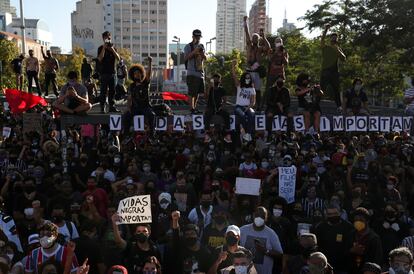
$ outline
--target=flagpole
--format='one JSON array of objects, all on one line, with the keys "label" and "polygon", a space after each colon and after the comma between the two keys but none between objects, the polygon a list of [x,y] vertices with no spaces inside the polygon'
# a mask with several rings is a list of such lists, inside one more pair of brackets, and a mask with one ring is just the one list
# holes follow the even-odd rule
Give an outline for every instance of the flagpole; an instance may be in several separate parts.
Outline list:
[{"label": "flagpole", "polygon": [[26,43],[25,28],[25,24],[23,8],[23,0],[20,0],[20,10],[21,28],[22,46],[22,54],[25,55],[26,53]]}]

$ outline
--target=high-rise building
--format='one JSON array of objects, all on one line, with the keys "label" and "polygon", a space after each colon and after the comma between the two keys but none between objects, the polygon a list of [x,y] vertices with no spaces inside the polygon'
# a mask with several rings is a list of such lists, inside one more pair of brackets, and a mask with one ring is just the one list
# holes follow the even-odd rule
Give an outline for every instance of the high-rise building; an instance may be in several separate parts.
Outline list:
[{"label": "high-rise building", "polygon": [[167,63],[167,0],[154,0],[150,1],[140,0],[83,0],[77,3],[76,11],[72,12],[72,46],[78,45],[85,49],[88,54],[95,56],[97,53],[97,49],[102,43],[101,33],[109,30],[112,34],[112,41],[117,48],[125,48],[131,51],[133,61],[142,62],[150,55],[153,59],[153,64],[160,67],[165,67]]},{"label": "high-rise building", "polygon": [[10,4],[10,0],[0,0],[0,13],[8,13],[12,14],[13,17],[17,17],[16,12],[16,8]]},{"label": "high-rise building", "polygon": [[267,8],[266,0],[256,0],[253,4],[249,12],[249,27],[250,33],[259,33],[261,29],[263,29],[265,33],[272,33],[272,20],[271,18],[267,16],[266,12]]},{"label": "high-rise building", "polygon": [[[52,35],[46,22],[40,19],[31,19],[25,18],[25,31],[26,37],[32,39],[41,45],[48,48],[52,42]],[[7,31],[16,35],[21,35],[21,18],[13,18],[11,23],[5,27]]]},{"label": "high-rise building", "polygon": [[246,14],[246,0],[217,0],[216,27],[216,52],[221,53],[230,53],[235,48],[236,48],[242,51],[244,48],[244,41],[243,18]]},{"label": "high-rise building", "polygon": [[296,28],[295,24],[291,23],[288,22],[287,17],[287,13],[285,8],[284,18],[282,23],[282,27],[278,29],[278,33],[286,32],[290,32],[296,30]]}]

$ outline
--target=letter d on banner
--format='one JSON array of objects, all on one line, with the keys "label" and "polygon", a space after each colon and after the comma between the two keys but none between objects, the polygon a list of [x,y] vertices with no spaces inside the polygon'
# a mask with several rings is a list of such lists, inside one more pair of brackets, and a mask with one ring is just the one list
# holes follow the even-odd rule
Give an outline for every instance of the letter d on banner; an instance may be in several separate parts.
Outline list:
[{"label": "letter d on banner", "polygon": [[193,126],[193,130],[203,130],[204,128],[204,119],[203,115],[193,115],[192,118]]},{"label": "letter d on banner", "polygon": [[137,131],[144,131],[145,126],[144,121],[144,116],[142,115],[137,115],[133,117],[134,126],[134,130]]},{"label": "letter d on banner", "polygon": [[265,130],[266,128],[265,115],[256,115],[255,118],[255,129],[259,131],[261,130]]},{"label": "letter d on banner", "polygon": [[120,131],[122,128],[122,122],[121,124],[122,116],[120,115],[110,115],[110,121],[109,126],[110,124],[110,130],[113,131]]},{"label": "letter d on banner", "polygon": [[235,115],[230,115],[230,130],[235,130],[236,126],[236,119]]},{"label": "letter d on banner", "polygon": [[156,130],[159,131],[166,131],[167,129],[167,117],[157,117],[156,120]]}]

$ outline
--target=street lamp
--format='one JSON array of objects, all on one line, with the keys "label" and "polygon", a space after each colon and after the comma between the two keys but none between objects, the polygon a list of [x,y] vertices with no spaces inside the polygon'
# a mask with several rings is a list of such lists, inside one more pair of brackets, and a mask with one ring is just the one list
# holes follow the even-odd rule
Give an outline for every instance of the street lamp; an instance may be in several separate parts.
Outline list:
[{"label": "street lamp", "polygon": [[177,81],[179,84],[180,80],[180,38],[176,36],[174,36],[172,42],[177,43]]},{"label": "street lamp", "polygon": [[21,27],[22,49],[22,54],[25,55],[26,51],[26,46],[25,27],[24,14],[23,9],[24,11],[23,4],[23,0],[20,0],[20,14],[21,24],[20,29]]},{"label": "street lamp", "polygon": [[206,43],[206,47],[207,47],[207,43],[211,44],[210,45],[210,50],[209,50],[211,53],[211,49],[212,41],[217,39],[215,38],[217,37],[212,37],[214,38],[211,38],[209,42]]}]

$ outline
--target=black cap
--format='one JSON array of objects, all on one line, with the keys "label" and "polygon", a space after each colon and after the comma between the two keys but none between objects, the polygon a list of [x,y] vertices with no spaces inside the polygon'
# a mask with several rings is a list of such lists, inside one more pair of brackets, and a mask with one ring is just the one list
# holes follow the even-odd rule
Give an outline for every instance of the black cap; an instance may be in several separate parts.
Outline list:
[{"label": "black cap", "polygon": [[202,34],[200,30],[199,29],[195,29],[192,34],[194,36],[198,36],[202,37]]}]

